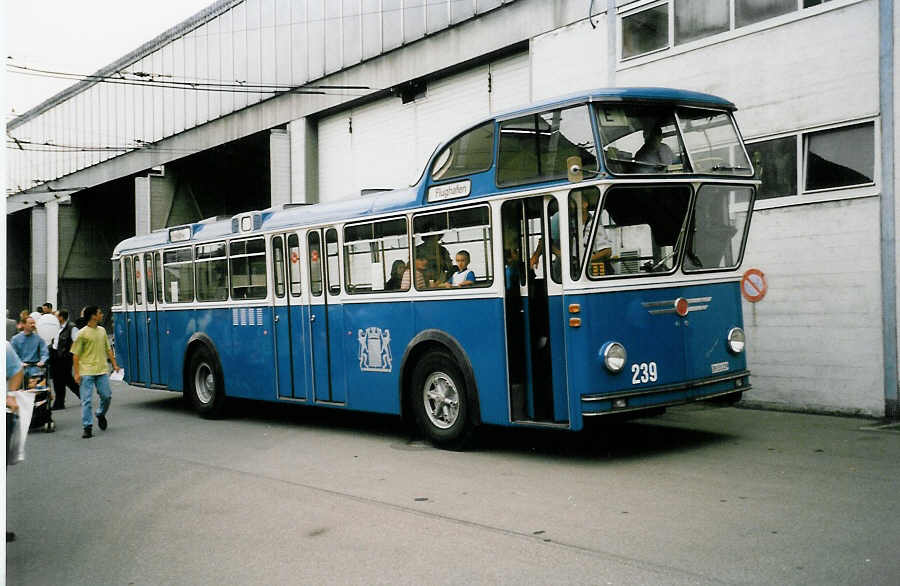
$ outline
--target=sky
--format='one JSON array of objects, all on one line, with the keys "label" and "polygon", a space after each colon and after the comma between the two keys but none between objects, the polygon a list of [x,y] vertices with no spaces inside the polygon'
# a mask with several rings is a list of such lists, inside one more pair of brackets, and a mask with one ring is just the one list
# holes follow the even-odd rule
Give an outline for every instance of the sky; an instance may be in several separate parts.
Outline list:
[{"label": "sky", "polygon": [[[34,68],[80,74],[91,74],[177,24],[212,4],[214,0],[3,0],[5,13],[0,15],[3,20],[4,57],[7,62]],[[73,81],[23,75],[12,73],[7,68],[3,90],[5,94],[5,120],[21,114],[74,83]]]}]

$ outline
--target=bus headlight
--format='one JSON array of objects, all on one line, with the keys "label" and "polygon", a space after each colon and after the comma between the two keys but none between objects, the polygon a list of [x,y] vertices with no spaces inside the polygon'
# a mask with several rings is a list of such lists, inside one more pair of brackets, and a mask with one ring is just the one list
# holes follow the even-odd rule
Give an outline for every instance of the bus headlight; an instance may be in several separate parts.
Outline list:
[{"label": "bus headlight", "polygon": [[742,329],[736,326],[729,331],[727,337],[728,349],[735,354],[739,354],[744,350],[745,344],[745,335]]},{"label": "bus headlight", "polygon": [[613,374],[620,373],[626,364],[627,356],[625,348],[621,343],[615,342],[607,342],[601,347],[600,352],[605,368]]}]

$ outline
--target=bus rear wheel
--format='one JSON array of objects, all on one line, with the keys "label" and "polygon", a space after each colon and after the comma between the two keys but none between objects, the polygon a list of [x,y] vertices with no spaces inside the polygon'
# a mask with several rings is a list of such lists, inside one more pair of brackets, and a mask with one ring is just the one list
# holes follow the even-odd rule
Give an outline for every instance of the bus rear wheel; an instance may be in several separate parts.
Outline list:
[{"label": "bus rear wheel", "polygon": [[225,398],[223,379],[218,361],[207,348],[201,348],[192,354],[190,364],[188,383],[190,391],[190,400],[195,410],[204,418],[219,418],[223,413]]},{"label": "bus rear wheel", "polygon": [[438,447],[455,450],[464,449],[470,441],[473,429],[472,418],[469,412],[468,393],[462,372],[450,356],[442,352],[432,352],[427,354],[419,361],[414,370],[412,379],[411,398],[418,426],[429,440]]}]

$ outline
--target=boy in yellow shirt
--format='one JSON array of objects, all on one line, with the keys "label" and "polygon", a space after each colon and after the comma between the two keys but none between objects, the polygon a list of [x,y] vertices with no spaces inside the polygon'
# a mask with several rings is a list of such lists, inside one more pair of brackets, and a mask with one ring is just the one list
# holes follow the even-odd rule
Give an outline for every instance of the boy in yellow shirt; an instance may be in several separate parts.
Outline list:
[{"label": "boy in yellow shirt", "polygon": [[75,380],[81,387],[83,438],[91,438],[93,417],[92,408],[93,389],[95,385],[101,401],[97,413],[98,424],[101,430],[106,430],[108,423],[106,418],[111,399],[107,361],[108,357],[115,371],[119,369],[105,329],[97,324],[103,320],[103,312],[96,306],[87,306],[82,315],[88,319],[87,326],[80,330],[71,348]]}]

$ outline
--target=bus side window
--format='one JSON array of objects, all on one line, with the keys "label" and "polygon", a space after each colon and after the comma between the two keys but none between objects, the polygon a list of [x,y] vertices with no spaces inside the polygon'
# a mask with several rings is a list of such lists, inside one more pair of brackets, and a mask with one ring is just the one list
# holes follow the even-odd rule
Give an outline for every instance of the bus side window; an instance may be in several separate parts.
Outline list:
[{"label": "bus side window", "polygon": [[300,257],[300,252],[299,237],[295,234],[290,234],[288,238],[289,277],[290,281],[290,292],[293,297],[299,297],[301,294],[301,282]]},{"label": "bus side window", "polygon": [[113,305],[118,306],[122,304],[123,295],[122,290],[122,275],[121,260],[117,258],[113,263]]},{"label": "bus side window", "polygon": [[154,304],[155,300],[153,273],[153,262],[151,253],[146,253],[144,256],[144,268],[146,281],[147,295],[147,304]]},{"label": "bus side window", "polygon": [[[414,229],[415,255],[422,266],[422,276],[415,279],[418,288],[452,287],[454,278],[461,282],[467,282],[467,286],[490,286],[493,282],[493,256],[490,211],[486,205],[419,215],[414,218]],[[474,274],[474,279],[465,276],[469,270]],[[462,268],[460,261],[467,266]]]},{"label": "bus side window", "polygon": [[568,177],[568,159],[573,156],[580,160],[582,169],[588,171],[597,171],[597,158],[589,112],[585,105],[572,108],[556,110],[525,116],[502,122],[500,126],[500,141],[497,171],[497,184],[503,186],[563,179]]},{"label": "bus side window", "polygon": [[197,245],[196,250],[195,266],[196,272],[196,296],[198,301],[223,301],[228,299],[226,247],[224,242],[211,244]]},{"label": "bus side window", "polygon": [[163,300],[163,271],[162,258],[160,252],[154,253],[155,261],[155,266],[156,296],[157,303],[161,304]]},{"label": "bus side window", "polygon": [[491,121],[466,132],[447,145],[435,159],[431,171],[432,181],[438,181],[445,180],[472,174],[488,170],[491,166],[493,159],[493,146],[494,122]]},{"label": "bus side window", "polygon": [[142,304],[142,281],[141,277],[142,273],[140,255],[134,255],[134,266],[135,288],[135,301],[138,305]]},{"label": "bus side window", "polygon": [[134,303],[133,290],[133,279],[132,258],[129,256],[124,259],[125,265],[125,293],[126,303],[131,306]]},{"label": "bus side window", "polygon": [[310,291],[312,295],[317,297],[321,295],[323,290],[323,276],[321,258],[320,236],[318,230],[313,230],[308,233],[308,246],[310,282]]},{"label": "bus side window", "polygon": [[276,298],[283,298],[285,295],[285,281],[284,258],[284,244],[282,236],[272,236],[273,278]]},{"label": "bus side window", "polygon": [[347,226],[344,230],[344,239],[346,286],[350,294],[374,292],[408,290],[409,286],[402,288],[403,277],[409,263],[408,231],[405,217],[370,223]]},{"label": "bus side window", "polygon": [[329,228],[325,234],[326,255],[327,265],[327,275],[328,291],[330,295],[339,295],[341,291],[341,282],[339,260],[340,251],[338,241],[337,229]]},{"label": "bus side window", "polygon": [[267,291],[267,274],[265,240],[261,238],[239,241],[232,241],[230,245],[231,295],[233,300],[250,299],[262,299],[266,297]]},{"label": "bus side window", "polygon": [[193,250],[189,247],[183,248],[166,250],[163,255],[164,271],[164,289],[166,303],[192,302],[194,298],[194,281]]}]

